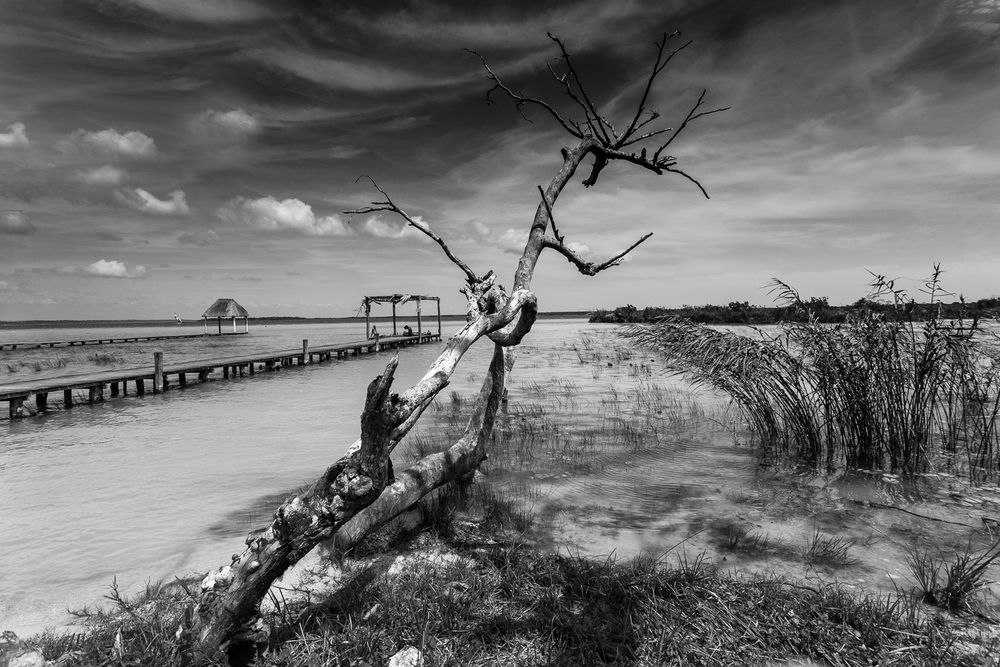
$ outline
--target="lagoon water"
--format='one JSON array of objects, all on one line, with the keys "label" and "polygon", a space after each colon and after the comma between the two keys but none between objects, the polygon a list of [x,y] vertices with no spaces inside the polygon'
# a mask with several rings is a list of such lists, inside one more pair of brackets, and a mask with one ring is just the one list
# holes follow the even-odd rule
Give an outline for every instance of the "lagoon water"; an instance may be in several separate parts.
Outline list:
[{"label": "lagoon water", "polygon": [[[901,554],[906,545],[965,541],[984,517],[1000,508],[1000,489],[972,494],[950,477],[910,486],[890,477],[827,479],[762,470],[723,413],[721,397],[692,393],[682,381],[661,375],[653,359],[620,348],[610,327],[577,320],[540,320],[521,349],[510,383],[511,423],[526,448],[490,458],[487,480],[507,486],[538,514],[546,545],[587,555],[661,553],[683,543],[722,562],[772,566],[800,577],[817,573],[802,566],[801,547],[815,528],[856,541],[858,562],[833,575],[889,591],[904,573]],[[227,562],[242,546],[247,530],[264,525],[279,501],[294,488],[313,479],[357,438],[365,385],[385,367],[387,353],[172,389],[158,396],[128,397],[14,421],[0,420],[0,628],[23,634],[68,622],[66,610],[99,603],[113,581],[126,591],[137,590],[150,581],[204,572]],[[315,345],[363,338],[359,324],[254,325],[248,335],[0,353],[0,381],[149,363],[153,350],[163,350],[166,362],[299,347],[305,337]],[[441,433],[463,422],[468,407],[460,398],[476,393],[492,350],[482,341],[469,352],[437,404],[422,420],[422,433]],[[436,344],[402,349],[396,387],[405,387],[419,378],[442,346]],[[724,550],[734,522],[771,535],[773,549],[755,555]],[[50,340],[110,336],[112,329],[0,331],[0,340]],[[954,522],[944,523],[871,507],[873,500]],[[127,328],[116,335],[156,335],[163,329]],[[460,325],[445,322],[445,338]]]}]

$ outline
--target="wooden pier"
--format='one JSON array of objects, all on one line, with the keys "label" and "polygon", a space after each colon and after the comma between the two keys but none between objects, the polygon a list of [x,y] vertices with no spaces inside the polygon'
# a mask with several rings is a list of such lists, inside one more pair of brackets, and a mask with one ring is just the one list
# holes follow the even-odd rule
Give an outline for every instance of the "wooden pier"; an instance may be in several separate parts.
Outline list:
[{"label": "wooden pier", "polygon": [[49,395],[62,393],[62,406],[66,410],[74,405],[73,392],[77,390],[87,391],[87,404],[99,403],[109,397],[127,396],[130,388],[139,397],[147,393],[157,394],[173,387],[183,387],[193,380],[203,382],[211,378],[230,379],[278,369],[282,367],[307,364],[373,353],[386,349],[441,341],[441,334],[426,332],[418,335],[398,336],[311,347],[305,339],[301,348],[248,355],[163,365],[161,352],[154,353],[154,366],[96,372],[10,384],[0,384],[0,401],[8,401],[10,419],[26,416],[26,402],[33,397],[36,414],[41,414],[50,408]]},{"label": "wooden pier", "polygon": [[246,331],[239,332],[214,334],[203,333],[147,336],[118,336],[97,338],[81,340],[53,341],[0,342],[0,351],[6,351],[49,348],[93,345],[138,342],[191,338],[202,338],[208,336],[217,336],[246,335]]}]

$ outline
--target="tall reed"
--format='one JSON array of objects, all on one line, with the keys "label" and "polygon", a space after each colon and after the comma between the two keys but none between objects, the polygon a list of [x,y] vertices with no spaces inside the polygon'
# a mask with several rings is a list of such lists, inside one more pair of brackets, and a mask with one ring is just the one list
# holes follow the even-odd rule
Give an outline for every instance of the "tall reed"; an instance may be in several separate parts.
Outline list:
[{"label": "tall reed", "polygon": [[[725,331],[675,319],[624,328],[624,335],[639,344],[658,350],[670,370],[730,395],[767,453],[795,456],[813,464],[909,473],[928,471],[939,452],[962,454],[971,478],[981,480],[998,472],[997,416],[1000,411],[998,380],[1000,361],[995,338],[989,342],[978,321],[943,320],[935,306],[945,294],[940,285],[939,266],[920,289],[931,301],[920,307],[891,281],[877,275],[872,285],[874,296],[889,296],[900,310],[897,319],[861,308],[840,325],[820,324],[806,309],[804,322],[783,322],[771,333],[751,327],[749,334]],[[778,299],[796,307],[807,307],[796,291],[783,282],[773,281]]]}]

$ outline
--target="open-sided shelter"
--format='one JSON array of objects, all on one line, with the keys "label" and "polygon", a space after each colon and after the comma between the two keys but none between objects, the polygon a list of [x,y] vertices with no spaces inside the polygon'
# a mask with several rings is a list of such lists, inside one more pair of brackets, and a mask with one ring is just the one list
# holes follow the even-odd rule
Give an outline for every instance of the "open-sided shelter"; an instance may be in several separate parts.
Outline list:
[{"label": "open-sided shelter", "polygon": [[222,335],[221,323],[223,319],[232,319],[233,323],[233,333],[237,333],[237,319],[244,318],[245,326],[245,332],[249,332],[249,325],[248,320],[249,316],[248,311],[233,299],[229,298],[219,298],[204,312],[203,317],[205,325],[205,334],[209,333],[207,323],[209,319],[217,319],[218,327],[218,333]]},{"label": "open-sided shelter", "polygon": [[421,305],[421,301],[434,301],[437,306],[437,336],[441,337],[441,323],[440,298],[436,296],[401,294],[370,296],[363,296],[363,307],[365,312],[366,338],[370,338],[370,319],[372,304],[383,303],[390,303],[392,307],[392,335],[397,335],[397,305],[401,305],[411,301],[416,303],[417,334],[423,334]]}]

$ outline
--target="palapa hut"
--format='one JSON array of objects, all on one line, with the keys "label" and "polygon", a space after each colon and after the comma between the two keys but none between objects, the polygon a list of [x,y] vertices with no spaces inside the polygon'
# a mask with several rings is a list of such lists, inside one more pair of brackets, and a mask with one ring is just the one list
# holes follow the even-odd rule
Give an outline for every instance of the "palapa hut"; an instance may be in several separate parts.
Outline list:
[{"label": "palapa hut", "polygon": [[207,323],[209,319],[213,318],[217,319],[218,325],[218,333],[222,335],[221,323],[223,319],[232,319],[233,323],[233,333],[237,333],[237,326],[236,322],[238,318],[243,318],[245,322],[245,333],[249,332],[249,325],[248,320],[249,316],[248,311],[233,299],[229,298],[219,298],[206,310],[202,316],[205,324],[205,334],[209,333]]},{"label": "palapa hut", "polygon": [[421,301],[434,301],[437,305],[437,335],[440,339],[441,331],[441,324],[440,301],[439,297],[435,296],[404,294],[391,294],[393,295],[363,296],[362,307],[365,313],[366,339],[371,337],[370,321],[372,304],[385,303],[390,303],[392,307],[392,335],[397,336],[397,306],[410,302],[415,302],[416,306],[417,332],[418,337],[424,333],[422,329],[423,325],[421,307]]}]

